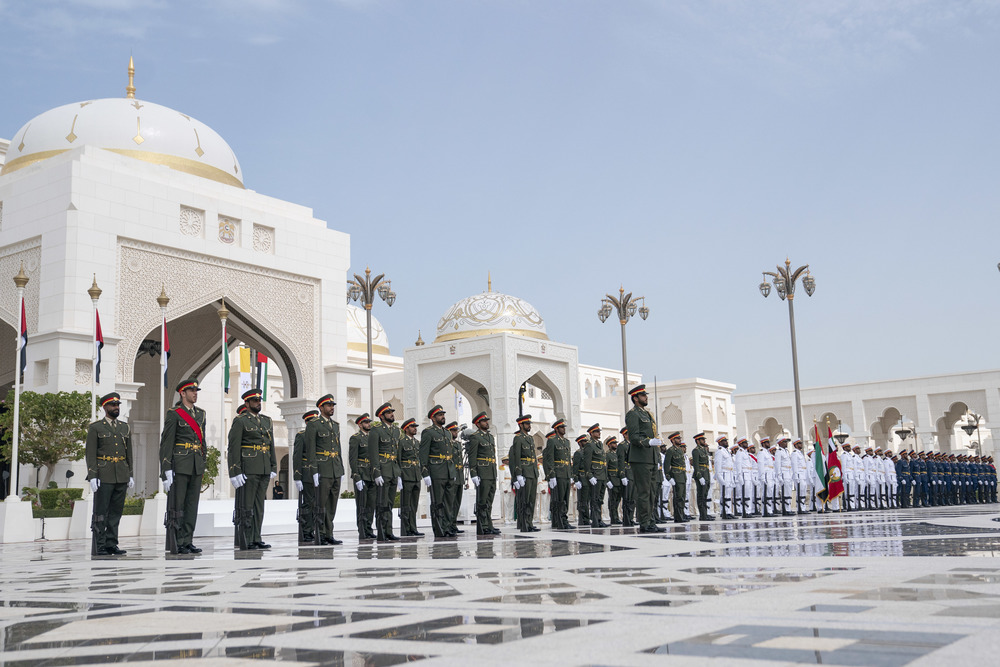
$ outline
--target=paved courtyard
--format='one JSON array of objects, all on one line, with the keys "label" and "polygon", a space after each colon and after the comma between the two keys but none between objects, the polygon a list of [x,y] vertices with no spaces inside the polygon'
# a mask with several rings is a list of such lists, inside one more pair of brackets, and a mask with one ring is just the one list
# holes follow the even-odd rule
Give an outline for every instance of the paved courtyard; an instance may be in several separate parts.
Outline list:
[{"label": "paved courtyard", "polygon": [[667,525],[663,535],[637,535],[634,529],[548,531],[521,536],[510,527],[499,537],[476,537],[473,526],[457,539],[435,541],[432,537],[386,544],[358,543],[355,533],[337,535],[346,543],[335,547],[299,547],[294,535],[271,537],[272,550],[234,553],[230,539],[197,539],[201,556],[164,556],[162,539],[123,539],[126,558],[93,560],[86,541],[41,542],[0,546],[0,653],[4,665],[60,665],[185,659],[199,664],[238,667],[268,660],[327,665],[388,665],[402,663],[490,665],[526,664],[671,665],[702,664],[711,656],[726,664],[930,665],[989,664],[1000,652],[1000,525],[997,505]]}]

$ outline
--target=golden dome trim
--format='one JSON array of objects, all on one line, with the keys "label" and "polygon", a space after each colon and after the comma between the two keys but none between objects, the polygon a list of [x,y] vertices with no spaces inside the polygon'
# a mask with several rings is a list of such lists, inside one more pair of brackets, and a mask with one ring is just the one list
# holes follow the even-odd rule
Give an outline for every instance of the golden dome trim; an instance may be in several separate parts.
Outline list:
[{"label": "golden dome trim", "polygon": [[494,329],[468,330],[445,334],[440,335],[434,339],[434,343],[445,342],[469,338],[505,333],[530,338],[545,340],[549,340],[548,336],[544,333],[520,329],[504,328]]},{"label": "golden dome trim", "polygon": [[[101,148],[107,151],[149,163],[166,166],[176,171],[189,174],[239,188],[245,189],[244,185],[237,178],[218,168],[190,159],[165,154],[134,150],[107,148]],[[60,150],[44,151],[20,157],[6,163],[0,171],[0,175],[5,175],[64,153],[69,149]]]},{"label": "golden dome trim", "polygon": [[[347,348],[349,351],[362,352],[367,353],[367,343],[347,342]],[[372,343],[372,350],[373,354],[378,354],[389,355],[390,352],[388,347]]]}]

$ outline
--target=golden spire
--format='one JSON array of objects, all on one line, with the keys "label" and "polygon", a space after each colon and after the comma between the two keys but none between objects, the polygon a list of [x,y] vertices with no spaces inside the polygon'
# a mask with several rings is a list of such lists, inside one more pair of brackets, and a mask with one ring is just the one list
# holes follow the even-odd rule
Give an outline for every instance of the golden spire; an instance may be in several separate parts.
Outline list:
[{"label": "golden spire", "polygon": [[220,320],[224,320],[228,318],[229,312],[225,305],[225,301],[223,296],[222,300],[222,304],[221,308],[217,312]]},{"label": "golden spire", "polygon": [[13,280],[17,288],[22,289],[26,286],[29,281],[29,277],[25,274],[24,269],[23,262],[22,260],[18,274],[13,278]]},{"label": "golden spire", "polygon": [[128,70],[129,83],[126,89],[128,99],[135,99],[135,93],[136,89],[134,85],[134,77],[135,71],[133,57],[130,55]]},{"label": "golden spire", "polygon": [[488,271],[488,292],[492,292],[491,272]]},{"label": "golden spire", "polygon": [[160,307],[165,309],[169,303],[170,300],[165,291],[165,285],[161,287],[161,294],[156,298],[157,302]]},{"label": "golden spire", "polygon": [[422,339],[420,330],[418,330],[418,338],[415,343],[416,346],[421,346],[425,345],[425,343]]},{"label": "golden spire", "polygon": [[93,301],[96,301],[101,297],[102,291],[96,282],[96,274],[94,274],[93,283],[91,287],[87,291]]}]

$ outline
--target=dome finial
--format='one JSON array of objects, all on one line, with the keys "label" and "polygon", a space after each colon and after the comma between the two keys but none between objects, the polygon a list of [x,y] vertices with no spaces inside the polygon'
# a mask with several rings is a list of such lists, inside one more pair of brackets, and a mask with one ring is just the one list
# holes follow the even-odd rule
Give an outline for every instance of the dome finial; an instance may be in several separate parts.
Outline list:
[{"label": "dome finial", "polygon": [[492,292],[491,272],[488,271],[488,292]]},{"label": "dome finial", "polygon": [[134,85],[134,77],[135,71],[133,58],[130,53],[130,57],[128,69],[128,74],[129,82],[126,91],[128,99],[135,99],[135,93],[136,89]]},{"label": "dome finial", "polygon": [[420,330],[418,330],[418,337],[414,344],[417,346],[421,346],[425,345],[425,343],[422,338]]}]

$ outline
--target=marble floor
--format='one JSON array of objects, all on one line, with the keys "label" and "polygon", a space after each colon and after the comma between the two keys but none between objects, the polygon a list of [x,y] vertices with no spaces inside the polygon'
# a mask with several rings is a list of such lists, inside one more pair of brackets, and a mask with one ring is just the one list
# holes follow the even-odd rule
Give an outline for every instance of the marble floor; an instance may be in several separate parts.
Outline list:
[{"label": "marble floor", "polygon": [[391,665],[401,663],[492,665],[523,663],[574,665],[678,665],[715,663],[729,665],[805,664],[898,666],[990,664],[1000,650],[1000,506],[987,505],[668,525],[666,534],[640,535],[633,529],[550,531],[521,535],[508,527],[500,537],[477,537],[472,526],[456,539],[411,539],[389,544],[359,543],[355,534],[338,534],[346,543],[335,547],[299,547],[294,535],[270,537],[270,551],[234,552],[230,538],[198,539],[203,555],[165,556],[162,538],[124,539],[127,557],[92,560],[86,540],[0,545],[0,660],[5,665],[55,665],[174,660],[235,667],[272,659],[305,665]]}]

